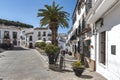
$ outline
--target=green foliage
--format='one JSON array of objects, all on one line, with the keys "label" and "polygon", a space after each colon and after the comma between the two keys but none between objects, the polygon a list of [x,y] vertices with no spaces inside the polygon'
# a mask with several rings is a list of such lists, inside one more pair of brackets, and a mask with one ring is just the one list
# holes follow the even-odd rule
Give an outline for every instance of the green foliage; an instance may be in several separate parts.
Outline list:
[{"label": "green foliage", "polygon": [[75,69],[76,68],[84,68],[84,67],[81,62],[82,61],[76,61],[71,64],[73,66],[71,67]]},{"label": "green foliage", "polygon": [[46,8],[42,9],[39,9],[38,11],[38,15],[36,16],[41,17],[40,23],[41,25],[41,27],[48,25],[49,25],[49,28],[52,32],[52,44],[57,45],[58,45],[57,38],[56,40],[57,35],[57,31],[59,27],[59,26],[63,28],[69,28],[68,19],[69,21],[68,16],[69,18],[69,13],[66,13],[68,12],[61,10],[64,8],[58,5],[60,4],[56,4],[54,0],[52,4],[53,5],[47,5],[43,6]]},{"label": "green foliage", "polygon": [[45,51],[47,55],[54,54],[58,54],[59,52],[59,48],[56,46],[52,44],[48,44],[47,46],[46,44]]},{"label": "green foliage", "polygon": [[23,23],[16,21],[12,21],[8,20],[0,19],[0,24],[3,24],[9,26],[24,27],[27,28],[33,28],[33,26],[28,24]]},{"label": "green foliage", "polygon": [[38,42],[34,44],[36,45],[35,46],[44,50],[46,45],[46,43],[44,42]]},{"label": "green foliage", "polygon": [[68,28],[69,24],[68,26],[68,22],[69,18],[68,20],[69,14],[70,13],[66,13],[68,12],[62,10],[63,8],[64,7],[60,7],[57,3],[56,5],[54,0],[52,4],[53,5],[45,5],[45,9],[41,9],[37,10],[40,11],[38,13],[38,17],[42,17],[41,21],[40,19],[41,26],[43,26],[51,23],[52,22],[58,23],[57,24],[56,28],[57,27],[59,27],[60,26],[64,28]]}]

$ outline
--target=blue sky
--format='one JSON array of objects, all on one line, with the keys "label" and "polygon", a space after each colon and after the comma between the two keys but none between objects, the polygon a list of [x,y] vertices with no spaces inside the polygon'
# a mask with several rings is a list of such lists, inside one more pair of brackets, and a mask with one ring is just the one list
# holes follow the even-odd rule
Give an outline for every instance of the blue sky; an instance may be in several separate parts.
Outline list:
[{"label": "blue sky", "polygon": [[[0,0],[0,18],[3,19],[11,20],[15,21],[19,21],[24,23],[33,25],[35,27],[39,27],[40,18],[37,17],[38,9],[44,8],[44,5],[47,4],[52,4],[53,0]],[[63,10],[69,12],[67,13],[71,13],[70,14],[69,20],[70,18],[69,24],[70,28],[67,29],[63,28],[59,28],[58,32],[61,33],[67,33],[71,27],[72,26],[72,22],[71,17],[75,7],[77,0],[54,0],[58,5],[59,3],[59,5],[64,7]]]}]

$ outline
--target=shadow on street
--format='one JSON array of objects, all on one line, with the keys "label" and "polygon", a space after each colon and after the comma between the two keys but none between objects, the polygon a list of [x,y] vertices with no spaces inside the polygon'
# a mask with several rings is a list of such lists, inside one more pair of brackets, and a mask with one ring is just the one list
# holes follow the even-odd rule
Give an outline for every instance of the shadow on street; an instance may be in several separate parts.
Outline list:
[{"label": "shadow on street", "polygon": [[0,53],[5,52],[3,51],[7,51],[20,50],[28,50],[30,49],[26,49],[21,47],[14,47],[13,49],[9,49],[9,48],[4,49],[0,48]]},{"label": "shadow on street", "polygon": [[21,47],[15,47],[11,50],[28,50],[30,49],[26,49]]},{"label": "shadow on street", "polygon": [[81,75],[80,77],[85,79],[89,79],[94,78],[92,76],[88,75]]}]

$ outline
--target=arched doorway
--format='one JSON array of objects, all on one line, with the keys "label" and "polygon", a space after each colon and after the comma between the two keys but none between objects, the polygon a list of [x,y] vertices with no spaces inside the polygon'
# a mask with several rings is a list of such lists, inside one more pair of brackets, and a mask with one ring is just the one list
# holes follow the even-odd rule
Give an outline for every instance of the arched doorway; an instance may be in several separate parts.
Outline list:
[{"label": "arched doorway", "polygon": [[29,43],[29,48],[33,48],[33,44],[31,43]]}]

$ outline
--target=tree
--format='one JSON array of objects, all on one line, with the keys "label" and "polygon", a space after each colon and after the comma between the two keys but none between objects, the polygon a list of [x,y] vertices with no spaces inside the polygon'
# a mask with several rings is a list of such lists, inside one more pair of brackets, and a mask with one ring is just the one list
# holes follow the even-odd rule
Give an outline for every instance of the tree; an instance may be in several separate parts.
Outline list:
[{"label": "tree", "polygon": [[58,3],[57,6],[54,1],[53,1],[52,5],[45,5],[45,9],[41,9],[37,10],[40,11],[38,13],[38,17],[42,17],[42,19],[40,21],[41,27],[44,26],[48,25],[50,30],[52,31],[52,44],[57,45],[58,45],[57,37],[57,33],[59,26],[63,28],[68,28],[69,27],[68,22],[69,18],[68,20],[69,14],[70,13],[66,13],[68,12],[62,10],[63,8],[64,7],[59,7]]}]

